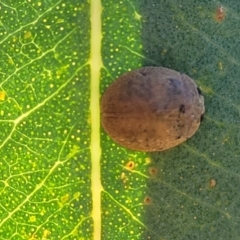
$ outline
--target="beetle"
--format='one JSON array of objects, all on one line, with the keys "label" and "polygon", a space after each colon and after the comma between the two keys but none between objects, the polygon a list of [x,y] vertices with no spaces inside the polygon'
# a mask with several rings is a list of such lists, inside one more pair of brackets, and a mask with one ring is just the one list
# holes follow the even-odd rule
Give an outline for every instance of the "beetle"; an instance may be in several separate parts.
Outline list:
[{"label": "beetle", "polygon": [[186,75],[171,69],[160,67],[143,67],[126,73],[115,80],[106,90],[101,99],[101,121],[104,129],[114,141],[123,146],[132,150],[149,152],[158,151],[162,151],[174,147],[190,138],[198,129],[203,115],[205,111],[204,102],[204,98],[200,90],[192,79]]}]

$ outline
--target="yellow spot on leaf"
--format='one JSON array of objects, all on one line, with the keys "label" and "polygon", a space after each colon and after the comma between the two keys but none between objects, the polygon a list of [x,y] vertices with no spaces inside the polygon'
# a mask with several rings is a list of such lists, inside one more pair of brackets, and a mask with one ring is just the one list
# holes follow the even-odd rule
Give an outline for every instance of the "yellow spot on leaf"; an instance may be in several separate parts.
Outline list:
[{"label": "yellow spot on leaf", "polygon": [[147,157],[145,159],[146,164],[150,164],[151,162],[151,158]]},{"label": "yellow spot on leaf", "polygon": [[24,39],[28,39],[32,37],[32,35],[30,31],[28,31],[24,33]]},{"label": "yellow spot on leaf", "polygon": [[74,199],[79,200],[80,194],[80,192],[76,192],[75,194],[74,192]]},{"label": "yellow spot on leaf", "polygon": [[209,184],[210,187],[213,188],[215,187],[217,183],[215,179],[210,179]]},{"label": "yellow spot on leaf", "polygon": [[128,176],[127,178],[126,173],[122,172],[120,176],[120,178],[124,184],[126,184],[128,180]]},{"label": "yellow spot on leaf", "polygon": [[86,168],[87,167],[83,164],[81,164],[80,167],[81,170],[85,170]]},{"label": "yellow spot on leaf", "polygon": [[135,163],[133,161],[129,161],[125,166],[128,170],[133,170],[135,166]]},{"label": "yellow spot on leaf", "polygon": [[47,212],[46,211],[44,208],[42,211],[41,209],[40,215],[43,216],[45,216],[43,215]]},{"label": "yellow spot on leaf", "polygon": [[6,96],[6,93],[4,91],[0,91],[0,101],[4,101]]},{"label": "yellow spot on leaf", "polygon": [[223,66],[222,62],[218,62],[218,68],[221,70],[223,70]]},{"label": "yellow spot on leaf", "polygon": [[45,229],[43,233],[42,239],[47,239],[47,238],[51,233],[49,230]]},{"label": "yellow spot on leaf", "polygon": [[65,195],[61,197],[61,202],[62,204],[66,203],[69,199],[69,194],[65,194]]},{"label": "yellow spot on leaf", "polygon": [[64,21],[64,19],[57,19],[57,22],[55,23],[63,23]]},{"label": "yellow spot on leaf", "polygon": [[14,65],[13,59],[10,57],[8,59],[8,63],[12,65]]},{"label": "yellow spot on leaf", "polygon": [[30,222],[36,222],[36,216],[30,216],[29,221]]},{"label": "yellow spot on leaf", "polygon": [[15,42],[19,41],[17,40],[19,39],[15,36],[14,36],[12,41]]},{"label": "yellow spot on leaf", "polygon": [[134,15],[136,16],[134,16],[136,20],[139,20],[140,21],[142,16],[136,12],[135,13]]}]

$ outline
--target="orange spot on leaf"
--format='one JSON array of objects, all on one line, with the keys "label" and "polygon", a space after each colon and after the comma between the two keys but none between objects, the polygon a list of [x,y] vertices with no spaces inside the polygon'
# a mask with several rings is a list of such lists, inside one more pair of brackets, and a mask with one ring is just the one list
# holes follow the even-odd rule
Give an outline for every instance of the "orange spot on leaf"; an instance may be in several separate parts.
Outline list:
[{"label": "orange spot on leaf", "polygon": [[135,163],[132,161],[130,161],[125,165],[128,170],[133,170],[135,166]]},{"label": "orange spot on leaf", "polygon": [[217,183],[215,179],[210,179],[209,184],[210,187],[213,188],[215,187]]},{"label": "orange spot on leaf", "polygon": [[222,7],[224,6],[221,6],[217,8],[215,14],[215,20],[218,22],[222,22],[225,18],[226,13],[224,8]]},{"label": "orange spot on leaf", "polygon": [[150,167],[149,170],[149,174],[152,176],[156,176],[157,172],[157,168],[153,167]]},{"label": "orange spot on leaf", "polygon": [[146,198],[145,196],[144,203],[144,204],[148,205],[152,203],[152,199],[148,196]]},{"label": "orange spot on leaf", "polygon": [[61,197],[61,203],[65,204],[69,199],[69,194],[65,194],[65,195]]}]

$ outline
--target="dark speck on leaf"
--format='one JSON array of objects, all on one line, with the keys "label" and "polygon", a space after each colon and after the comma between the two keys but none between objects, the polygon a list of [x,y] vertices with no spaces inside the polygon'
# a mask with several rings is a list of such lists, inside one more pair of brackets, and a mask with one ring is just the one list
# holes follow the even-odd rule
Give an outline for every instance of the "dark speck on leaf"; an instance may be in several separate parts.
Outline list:
[{"label": "dark speck on leaf", "polygon": [[185,113],[185,105],[184,104],[180,104],[179,107],[179,112],[184,113]]},{"label": "dark speck on leaf", "polygon": [[202,94],[201,90],[197,87],[197,90],[200,96]]}]

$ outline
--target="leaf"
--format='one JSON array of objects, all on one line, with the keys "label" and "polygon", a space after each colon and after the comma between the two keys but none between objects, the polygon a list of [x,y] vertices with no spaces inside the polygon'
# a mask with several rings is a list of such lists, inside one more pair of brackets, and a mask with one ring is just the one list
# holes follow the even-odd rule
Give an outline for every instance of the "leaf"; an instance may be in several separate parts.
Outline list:
[{"label": "leaf", "polygon": [[[102,220],[107,222],[104,233],[105,239],[180,239],[238,239],[239,233],[237,226],[239,219],[238,207],[239,197],[238,191],[239,181],[238,147],[239,141],[239,89],[238,76],[240,76],[238,50],[239,34],[236,27],[238,23],[239,7],[237,1],[231,1],[223,5],[216,1],[209,2],[189,1],[125,1],[113,6],[109,3],[104,5],[105,12],[110,11],[110,5],[115,15],[108,18],[104,15],[102,20],[107,19],[106,27],[116,26],[116,30],[108,31],[103,40],[103,46],[112,46],[108,55],[107,47],[103,48],[105,63],[109,73],[115,78],[126,71],[140,66],[153,65],[171,68],[189,75],[194,79],[202,90],[205,97],[206,112],[204,120],[195,136],[176,148],[162,152],[150,154],[141,154],[123,150],[104,137],[102,138],[103,146],[103,181],[104,189],[111,195],[110,199],[105,200],[108,205],[104,209],[107,216]],[[133,161],[135,168],[130,170],[125,168],[129,161]],[[122,182],[123,186],[118,183],[114,186],[110,183],[112,178]],[[222,17],[218,15],[220,8],[222,12]],[[117,166],[122,164],[122,169]],[[106,193],[104,199],[108,197]],[[109,217],[111,226],[109,227]]]},{"label": "leaf", "polygon": [[89,107],[89,84],[86,80],[89,75],[89,69],[87,65],[89,49],[89,6],[86,2],[46,1],[6,1],[0,3],[1,19],[0,41],[1,45],[1,57],[0,72],[1,76],[0,95],[1,135],[0,140],[1,170],[0,189],[1,193],[0,208],[0,239],[73,239],[90,238],[91,230],[90,207],[91,203],[89,171],[89,136],[90,128],[88,123]]},{"label": "leaf", "polygon": [[[0,239],[117,239],[185,239],[239,239],[239,225],[239,147],[239,70],[239,5],[237,1],[230,0],[223,5],[216,1],[207,2],[191,1],[159,1],[155,0],[141,1],[83,1],[38,1],[6,1],[0,3],[1,22],[0,27],[0,75],[0,122],[2,133],[0,137],[1,174],[0,183]],[[100,97],[111,82],[126,71],[148,65],[168,67],[187,74],[196,80],[204,95],[206,108],[205,118],[195,136],[179,146],[163,152],[149,154],[130,151],[117,145],[108,137],[100,126],[100,114],[99,109]]]}]

